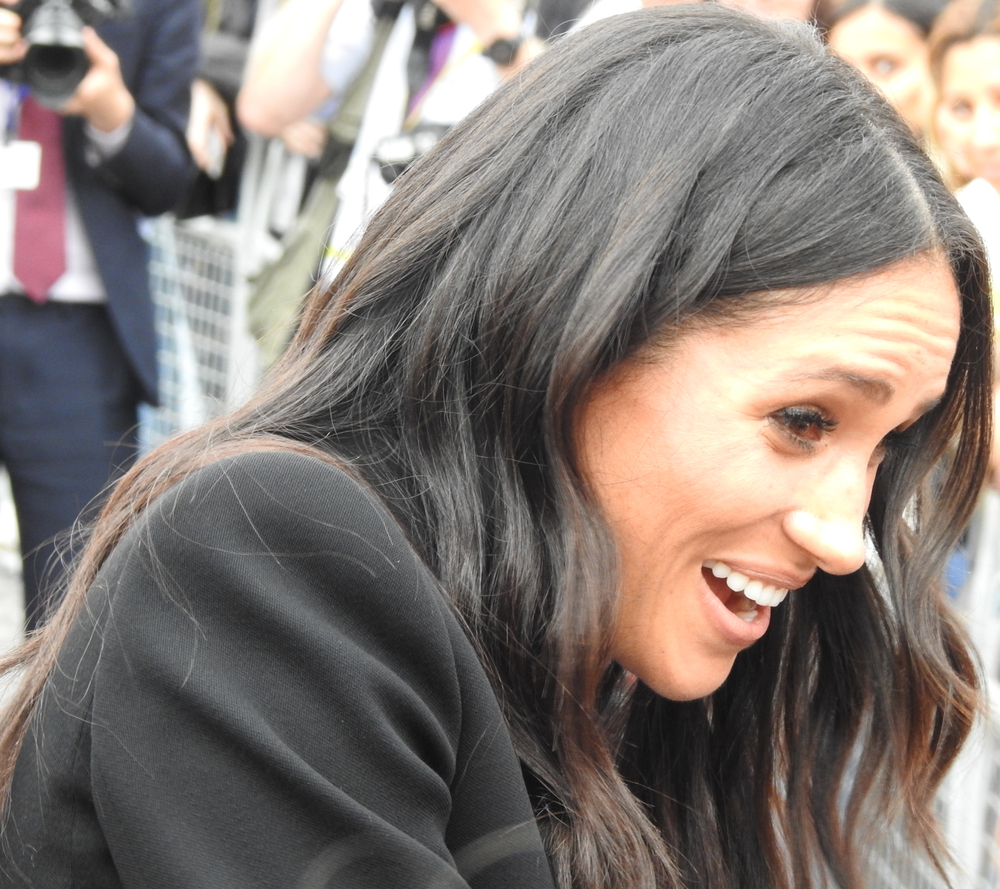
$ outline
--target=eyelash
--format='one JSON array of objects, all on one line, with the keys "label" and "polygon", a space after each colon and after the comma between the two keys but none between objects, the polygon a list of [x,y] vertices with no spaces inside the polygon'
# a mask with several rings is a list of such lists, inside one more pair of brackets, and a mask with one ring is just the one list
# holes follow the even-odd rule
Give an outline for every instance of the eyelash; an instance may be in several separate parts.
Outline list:
[{"label": "eyelash", "polygon": [[[812,450],[816,443],[837,427],[838,422],[815,409],[803,407],[791,407],[781,409],[771,416],[776,421],[785,437],[795,445],[805,451]],[[817,428],[818,434],[813,438],[808,437],[802,433],[810,427]]]},{"label": "eyelash", "polygon": [[[778,411],[771,417],[779,426],[786,438],[803,451],[811,451],[822,438],[838,426],[838,421],[826,416],[818,409],[802,407],[788,407]],[[911,429],[902,432],[892,431],[881,441],[873,457],[880,462],[908,446],[912,440]],[[811,427],[818,431],[814,439],[801,434],[804,430]]]}]

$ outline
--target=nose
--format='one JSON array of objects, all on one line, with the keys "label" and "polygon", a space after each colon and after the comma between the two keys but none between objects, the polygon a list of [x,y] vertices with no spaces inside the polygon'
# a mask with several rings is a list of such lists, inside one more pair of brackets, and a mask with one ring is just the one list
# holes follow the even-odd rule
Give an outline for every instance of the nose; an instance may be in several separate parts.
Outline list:
[{"label": "nose", "polygon": [[819,569],[834,575],[846,575],[858,570],[864,565],[866,555],[864,524],[877,469],[867,448],[831,451],[828,459],[812,467],[800,480],[798,502],[791,502],[782,520],[785,534],[809,555]]},{"label": "nose", "polygon": [[857,571],[865,562],[864,523],[875,473],[865,454],[846,454],[817,468],[802,480],[802,495],[797,503],[791,503],[783,519],[784,531],[791,540],[806,552],[819,568],[830,574],[843,575]]},{"label": "nose", "polygon": [[808,553],[818,567],[829,574],[842,575],[851,573],[863,566],[865,559],[865,547],[863,527],[863,517],[857,519],[842,517],[822,518],[807,510],[796,510],[787,514],[784,520],[784,529],[789,538]]}]

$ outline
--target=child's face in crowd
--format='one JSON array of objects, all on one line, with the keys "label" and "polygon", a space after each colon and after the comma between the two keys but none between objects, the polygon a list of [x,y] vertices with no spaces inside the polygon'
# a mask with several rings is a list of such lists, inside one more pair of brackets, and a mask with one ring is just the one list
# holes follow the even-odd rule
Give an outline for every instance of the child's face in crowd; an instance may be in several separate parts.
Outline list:
[{"label": "child's face in crowd", "polygon": [[949,48],[942,61],[940,95],[936,117],[937,130],[941,145],[960,174],[970,179],[983,178],[1000,192],[1000,36],[982,36]]},{"label": "child's face in crowd", "polygon": [[884,8],[869,5],[848,15],[831,28],[828,37],[829,44],[836,53],[860,70],[887,98],[917,135],[921,134],[929,123],[933,92],[929,70],[927,44],[920,30],[914,24]]}]

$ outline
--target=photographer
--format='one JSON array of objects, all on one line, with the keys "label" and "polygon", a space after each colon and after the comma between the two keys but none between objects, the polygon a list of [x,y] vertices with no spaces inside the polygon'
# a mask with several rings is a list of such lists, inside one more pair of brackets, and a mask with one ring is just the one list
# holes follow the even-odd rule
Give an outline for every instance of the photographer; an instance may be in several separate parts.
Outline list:
[{"label": "photographer", "polygon": [[[10,475],[20,530],[28,626],[33,629],[41,615],[40,590],[54,556],[52,537],[69,528],[112,476],[134,460],[136,415],[139,400],[156,401],[156,346],[147,267],[147,247],[137,228],[137,217],[162,213],[175,204],[189,176],[190,160],[184,140],[190,85],[197,60],[200,8],[199,0],[133,0],[129,16],[82,29],[82,48],[90,67],[70,98],[54,113],[19,83],[27,46],[13,0],[0,0],[0,66],[0,77],[0,120],[6,121],[0,187],[0,459]],[[40,168],[22,170],[17,164],[40,148]],[[73,8],[86,14],[91,0],[73,0]]]}]

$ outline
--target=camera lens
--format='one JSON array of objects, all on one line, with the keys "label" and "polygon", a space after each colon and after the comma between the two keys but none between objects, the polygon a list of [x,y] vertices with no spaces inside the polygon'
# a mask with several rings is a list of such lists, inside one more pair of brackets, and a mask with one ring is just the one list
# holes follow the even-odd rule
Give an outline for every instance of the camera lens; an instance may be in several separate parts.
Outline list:
[{"label": "camera lens", "polygon": [[89,61],[83,48],[82,21],[67,3],[56,0],[48,0],[37,9],[25,28],[25,38],[29,46],[23,67],[26,82],[39,102],[53,108],[58,108],[71,97],[89,69]]}]

